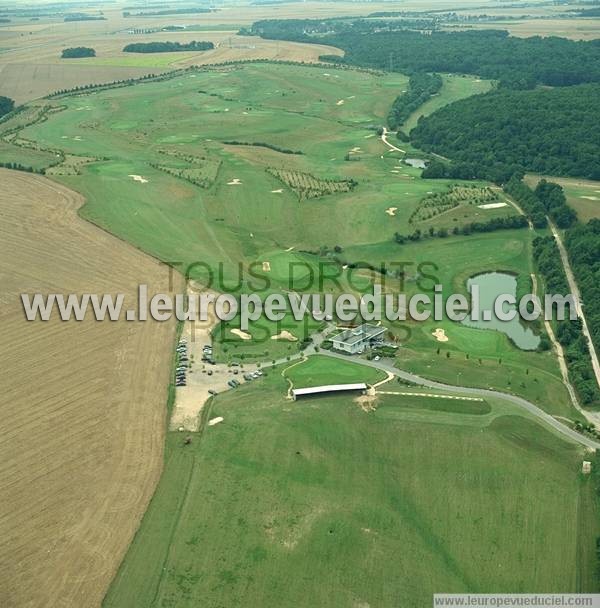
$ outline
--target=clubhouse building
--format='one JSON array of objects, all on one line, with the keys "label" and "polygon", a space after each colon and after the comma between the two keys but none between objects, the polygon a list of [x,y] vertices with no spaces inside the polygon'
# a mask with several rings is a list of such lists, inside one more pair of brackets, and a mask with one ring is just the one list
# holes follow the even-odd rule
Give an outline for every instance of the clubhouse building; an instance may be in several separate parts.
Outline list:
[{"label": "clubhouse building", "polygon": [[355,328],[348,329],[331,338],[333,345],[333,349],[350,354],[360,354],[367,348],[377,345],[383,341],[383,336],[386,330],[384,326],[377,326],[369,324],[363,324]]}]

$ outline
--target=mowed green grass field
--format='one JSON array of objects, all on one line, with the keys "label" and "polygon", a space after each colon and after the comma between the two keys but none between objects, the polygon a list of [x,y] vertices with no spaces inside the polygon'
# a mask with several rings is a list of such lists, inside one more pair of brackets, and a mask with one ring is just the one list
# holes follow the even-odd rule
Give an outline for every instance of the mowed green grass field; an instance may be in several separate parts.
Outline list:
[{"label": "mowed green grass field", "polygon": [[348,395],[293,401],[286,400],[287,383],[278,370],[269,370],[266,378],[215,398],[205,419],[221,416],[225,421],[194,436],[191,445],[183,445],[182,433],[168,434],[165,470],[155,496],[127,556],[105,600],[104,608],[178,606],[349,607],[364,606],[421,608],[430,604],[433,592],[571,592],[595,589],[594,550],[598,527],[593,480],[579,475],[583,453],[503,402],[476,403],[416,397],[382,396],[375,412],[366,413]]},{"label": "mowed green grass field", "polygon": [[362,382],[372,385],[386,378],[386,374],[382,371],[347,361],[333,359],[323,355],[314,355],[302,362],[292,366],[284,374],[292,384],[293,388],[304,388],[336,384],[349,384]]},{"label": "mowed green grass field", "polygon": [[491,81],[465,75],[449,75],[443,75],[443,86],[439,93],[418,108],[408,119],[402,126],[401,130],[408,134],[416,126],[419,119],[423,116],[427,116],[444,106],[456,101],[470,96],[487,92],[492,86]]}]

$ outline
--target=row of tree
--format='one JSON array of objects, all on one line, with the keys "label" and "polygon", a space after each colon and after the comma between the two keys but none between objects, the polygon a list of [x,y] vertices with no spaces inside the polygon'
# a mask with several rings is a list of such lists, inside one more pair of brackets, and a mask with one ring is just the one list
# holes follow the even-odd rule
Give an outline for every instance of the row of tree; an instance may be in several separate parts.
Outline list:
[{"label": "row of tree", "polygon": [[486,233],[498,230],[517,229],[524,228],[528,226],[527,218],[522,215],[515,215],[506,217],[496,217],[484,222],[470,222],[460,226],[455,226],[451,231],[444,227],[436,229],[432,226],[426,232],[419,229],[408,235],[403,235],[397,232],[394,235],[394,240],[399,244],[403,244],[408,241],[413,242],[429,237],[447,238],[450,234],[455,236],[462,235],[467,236],[474,233]]},{"label": "row of tree", "polygon": [[408,91],[402,94],[396,98],[388,115],[388,125],[391,130],[396,130],[408,119],[410,115],[435,94],[439,92],[443,85],[443,80],[439,74],[416,73],[410,76]]},{"label": "row of tree", "polygon": [[600,97],[600,83],[569,87],[529,91],[495,90],[483,95],[478,95],[447,105],[429,116],[422,118],[410,134],[412,143],[423,150],[438,153],[472,169],[476,177],[491,179],[507,176],[517,170],[556,175],[600,179],[600,122],[596,108]]}]

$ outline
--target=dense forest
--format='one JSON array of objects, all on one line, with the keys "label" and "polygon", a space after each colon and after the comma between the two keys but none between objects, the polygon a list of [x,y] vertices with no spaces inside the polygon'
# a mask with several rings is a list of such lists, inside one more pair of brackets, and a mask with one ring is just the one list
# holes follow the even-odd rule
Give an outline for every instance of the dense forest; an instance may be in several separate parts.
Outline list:
[{"label": "dense forest", "polygon": [[0,96],[0,117],[10,112],[14,109],[14,100],[8,97],[4,96]]},{"label": "dense forest", "polygon": [[559,228],[566,229],[573,225],[577,220],[577,216],[574,210],[568,206],[562,187],[556,183],[548,182],[543,178],[538,184],[535,190],[535,195],[543,205],[546,211]]},{"label": "dense forest", "polygon": [[475,176],[500,181],[518,170],[555,175],[600,179],[600,117],[597,108],[600,97],[600,85],[590,84],[570,87],[529,91],[497,90],[455,102],[422,119],[411,133],[411,141],[421,149],[438,153],[457,162],[470,165]]},{"label": "dense forest", "polygon": [[536,37],[524,38],[512,37],[504,30],[476,30],[456,32],[436,31],[431,30],[423,32],[397,28],[418,27],[414,24],[396,20],[389,21],[336,19],[330,20],[268,20],[256,22],[249,31],[264,38],[283,39],[328,44],[345,50],[344,58],[326,57],[331,60],[366,67],[399,71],[411,74],[415,72],[452,72],[476,74],[482,77],[501,81],[501,85],[513,88],[531,88],[537,84],[561,86],[600,81],[600,41],[576,41],[555,37]]},{"label": "dense forest", "polygon": [[63,49],[61,56],[63,58],[72,58],[95,57],[96,55],[94,48],[85,47],[73,47],[69,48]]},{"label": "dense forest", "polygon": [[203,51],[213,49],[215,45],[211,42],[199,41],[192,41],[190,43],[168,42],[131,43],[127,45],[123,48],[123,52],[140,53],[153,53],[170,52],[193,51]]},{"label": "dense forest", "polygon": [[397,97],[393,104],[388,117],[388,125],[391,130],[397,130],[408,118],[415,111],[433,95],[440,91],[443,85],[443,80],[439,74],[416,73],[410,77],[408,91]]}]

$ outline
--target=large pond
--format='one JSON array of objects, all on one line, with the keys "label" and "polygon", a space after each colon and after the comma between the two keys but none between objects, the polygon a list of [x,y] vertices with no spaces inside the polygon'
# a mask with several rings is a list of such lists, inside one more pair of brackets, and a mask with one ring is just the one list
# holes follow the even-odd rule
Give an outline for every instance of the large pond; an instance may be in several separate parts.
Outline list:
[{"label": "large pond", "polygon": [[[467,283],[469,290],[475,285],[479,286],[480,321],[472,321],[468,316],[462,323],[473,328],[496,330],[505,334],[513,341],[516,346],[523,350],[535,350],[540,342],[540,337],[534,333],[530,327],[521,320],[518,314],[512,321],[501,321],[493,315],[491,320],[482,320],[484,310],[494,311],[494,300],[501,294],[509,294],[516,297],[517,289],[517,281],[515,276],[509,274],[497,272],[491,272],[478,275],[469,279]],[[504,311],[516,310],[517,306],[504,304]]]}]

